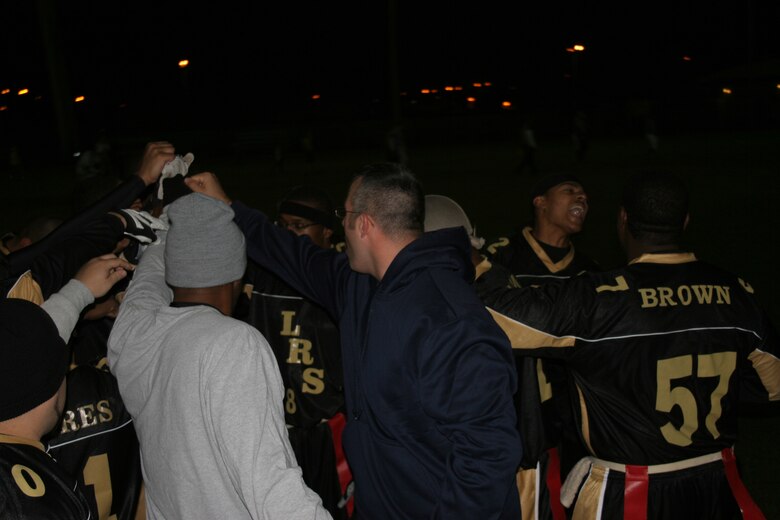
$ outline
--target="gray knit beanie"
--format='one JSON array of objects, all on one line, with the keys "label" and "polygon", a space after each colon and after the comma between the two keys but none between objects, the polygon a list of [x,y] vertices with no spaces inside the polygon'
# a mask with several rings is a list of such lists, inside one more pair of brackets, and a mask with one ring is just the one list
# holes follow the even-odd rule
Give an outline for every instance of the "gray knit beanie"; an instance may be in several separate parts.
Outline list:
[{"label": "gray knit beanie", "polygon": [[243,278],[246,265],[245,239],[237,225],[233,222],[234,212],[227,204],[199,193],[194,193],[179,198],[168,206],[167,213],[170,225],[165,246],[166,282],[172,286],[182,288],[195,288],[214,287]]}]

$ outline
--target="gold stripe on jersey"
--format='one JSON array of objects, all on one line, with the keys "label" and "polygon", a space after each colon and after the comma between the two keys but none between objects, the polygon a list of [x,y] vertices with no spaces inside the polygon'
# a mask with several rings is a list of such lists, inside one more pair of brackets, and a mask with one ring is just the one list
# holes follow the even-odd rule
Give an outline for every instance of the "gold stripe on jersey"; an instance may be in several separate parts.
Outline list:
[{"label": "gold stripe on jersey", "polygon": [[582,392],[578,384],[574,383],[577,390],[580,407],[581,425],[581,431],[583,440],[588,450],[591,454],[595,454],[590,442],[589,429],[589,423],[587,405]]},{"label": "gold stripe on jersey", "polygon": [[5,434],[0,433],[0,443],[9,444],[19,444],[28,445],[36,448],[44,452],[46,451],[42,443],[33,439],[30,439],[13,435]]},{"label": "gold stripe on jersey", "polygon": [[767,390],[769,394],[769,400],[775,401],[780,400],[780,359],[756,348],[748,357],[764,386]]},{"label": "gold stripe on jersey", "polygon": [[615,285],[607,285],[607,284],[596,287],[596,292],[598,293],[606,291],[613,292],[624,291],[629,289],[629,287],[623,275],[615,277]]},{"label": "gold stripe on jersey", "polygon": [[536,491],[539,485],[538,478],[538,472],[536,468],[531,469],[519,469],[516,474],[516,485],[519,493],[522,517],[524,519],[532,519],[536,518]]},{"label": "gold stripe on jersey", "polygon": [[482,261],[477,265],[475,267],[475,280],[482,276],[486,272],[490,271],[492,268],[492,263],[486,258],[482,256]]},{"label": "gold stripe on jersey", "polygon": [[[479,264],[475,266],[475,280],[479,279],[483,275],[488,272],[493,268],[493,264],[487,258],[483,256],[482,260]],[[507,279],[507,288],[520,288],[520,285],[517,281],[515,277],[510,275]]]},{"label": "gold stripe on jersey", "polygon": [[672,264],[680,264],[698,261],[693,253],[666,253],[662,254],[654,253],[646,253],[630,261],[629,266],[638,263]]},{"label": "gold stripe on jersey", "polygon": [[560,261],[556,263],[551,260],[545,251],[531,233],[532,229],[531,227],[525,227],[522,232],[523,236],[527,241],[536,255],[543,263],[548,270],[552,273],[558,272],[567,268],[574,258],[575,253],[573,245],[571,245],[568,253]]},{"label": "gold stripe on jersey", "polygon": [[7,294],[7,298],[12,298],[26,300],[41,306],[44,301],[42,291],[38,283],[33,279],[31,271],[29,270],[19,277]]},{"label": "gold stripe on jersey", "polygon": [[506,316],[488,307],[488,310],[496,322],[504,332],[509,339],[513,349],[533,349],[543,347],[570,347],[575,345],[575,337],[569,336],[557,337],[529,327]]}]

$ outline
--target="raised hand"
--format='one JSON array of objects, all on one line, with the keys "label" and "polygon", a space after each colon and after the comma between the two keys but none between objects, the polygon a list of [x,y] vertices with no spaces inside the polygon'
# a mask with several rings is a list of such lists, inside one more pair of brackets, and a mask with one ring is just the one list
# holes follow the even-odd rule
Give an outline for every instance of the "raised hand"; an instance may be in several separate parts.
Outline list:
[{"label": "raised hand", "polygon": [[229,205],[232,201],[227,195],[221,185],[216,175],[211,172],[203,172],[185,178],[184,183],[194,192],[201,193],[221,201]]},{"label": "raised hand", "polygon": [[169,142],[162,141],[160,142],[151,142],[146,145],[140,167],[137,175],[142,179],[146,186],[153,184],[158,180],[166,163],[175,159],[175,147]]},{"label": "raised hand", "polygon": [[74,278],[82,283],[88,288],[96,299],[106,294],[115,283],[127,276],[128,272],[134,269],[133,265],[127,261],[112,254],[107,254],[92,259],[86,262],[75,275]]}]

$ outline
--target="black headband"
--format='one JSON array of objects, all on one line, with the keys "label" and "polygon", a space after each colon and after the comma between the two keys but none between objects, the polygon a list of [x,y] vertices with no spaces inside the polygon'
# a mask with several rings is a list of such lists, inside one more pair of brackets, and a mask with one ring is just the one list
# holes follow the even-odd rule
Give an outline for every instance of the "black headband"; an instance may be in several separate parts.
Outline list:
[{"label": "black headband", "polygon": [[284,201],[279,204],[278,213],[280,214],[284,213],[305,218],[315,223],[320,224],[330,229],[334,229],[334,215],[309,206],[290,201]]},{"label": "black headband", "polygon": [[534,184],[531,190],[531,200],[532,204],[535,197],[545,195],[548,190],[563,183],[574,183],[583,186],[582,180],[570,173],[561,173],[547,176],[540,179]]}]

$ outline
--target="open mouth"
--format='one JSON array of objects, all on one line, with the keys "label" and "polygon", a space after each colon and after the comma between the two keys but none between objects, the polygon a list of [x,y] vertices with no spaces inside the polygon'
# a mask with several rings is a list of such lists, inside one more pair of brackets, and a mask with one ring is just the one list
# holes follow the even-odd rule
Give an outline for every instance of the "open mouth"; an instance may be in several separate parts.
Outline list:
[{"label": "open mouth", "polygon": [[577,204],[569,207],[568,213],[572,216],[578,219],[584,219],[588,210],[583,205]]}]

